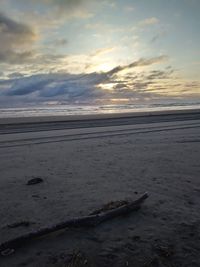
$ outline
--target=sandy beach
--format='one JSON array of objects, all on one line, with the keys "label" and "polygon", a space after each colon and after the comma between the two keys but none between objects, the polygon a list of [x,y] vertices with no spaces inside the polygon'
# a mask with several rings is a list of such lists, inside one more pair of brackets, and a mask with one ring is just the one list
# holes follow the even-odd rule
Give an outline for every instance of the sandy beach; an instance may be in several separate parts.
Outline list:
[{"label": "sandy beach", "polygon": [[[74,117],[0,119],[0,190],[0,243],[32,231],[59,223],[68,219],[87,215],[111,201],[129,199],[133,200],[148,190],[149,197],[138,211],[114,219],[92,228],[67,229],[27,243],[16,250],[13,254],[6,257],[0,256],[0,267],[9,267],[27,266],[34,267],[68,267],[73,254],[79,252],[84,261],[82,266],[100,267],[109,266],[121,267],[125,266],[144,267],[162,266],[167,267],[200,267],[200,214],[199,210],[200,200],[200,110],[152,113]],[[44,179],[42,183],[28,186],[27,181],[36,177]],[[15,227],[8,227],[19,222],[29,222]]]}]

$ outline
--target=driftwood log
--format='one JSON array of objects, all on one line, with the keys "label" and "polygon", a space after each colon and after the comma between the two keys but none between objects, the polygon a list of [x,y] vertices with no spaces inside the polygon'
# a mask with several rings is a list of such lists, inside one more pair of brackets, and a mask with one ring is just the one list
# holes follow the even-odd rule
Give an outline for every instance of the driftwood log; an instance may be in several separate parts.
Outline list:
[{"label": "driftwood log", "polygon": [[90,227],[95,226],[103,222],[113,218],[119,216],[126,214],[139,209],[141,205],[148,196],[148,194],[144,193],[141,197],[134,201],[128,202],[128,204],[126,204],[108,211],[102,212],[98,214],[81,217],[75,218],[58,224],[53,226],[37,230],[37,231],[26,234],[23,235],[0,244],[0,251],[1,255],[4,255],[9,254],[9,251],[15,251],[12,249],[14,249],[22,245],[26,242],[43,236],[63,229],[69,227]]}]

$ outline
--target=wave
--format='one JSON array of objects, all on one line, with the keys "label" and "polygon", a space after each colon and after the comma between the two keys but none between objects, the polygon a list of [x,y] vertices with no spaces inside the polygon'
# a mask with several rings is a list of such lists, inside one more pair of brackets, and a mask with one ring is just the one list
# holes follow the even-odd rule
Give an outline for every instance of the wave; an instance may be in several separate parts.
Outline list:
[{"label": "wave", "polygon": [[168,103],[134,104],[125,104],[95,105],[62,105],[52,105],[34,106],[28,107],[6,108],[0,108],[0,118],[26,117],[45,116],[50,116],[73,115],[83,115],[94,114],[117,113],[132,112],[153,111],[170,110],[193,109],[200,109],[200,103]]}]

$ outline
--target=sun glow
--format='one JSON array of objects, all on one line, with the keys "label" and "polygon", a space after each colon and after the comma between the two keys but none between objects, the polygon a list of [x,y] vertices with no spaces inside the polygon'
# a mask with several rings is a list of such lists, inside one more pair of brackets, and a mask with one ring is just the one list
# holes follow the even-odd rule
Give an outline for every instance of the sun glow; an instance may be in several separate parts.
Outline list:
[{"label": "sun glow", "polygon": [[113,83],[101,83],[103,84],[99,84],[97,87],[102,89],[105,90],[113,91],[114,89],[115,84]]},{"label": "sun glow", "polygon": [[97,66],[96,69],[97,72],[107,72],[111,70],[115,67],[115,66],[116,65],[108,62],[107,63],[103,63]]},{"label": "sun glow", "polygon": [[126,103],[130,102],[130,99],[126,98],[114,98],[110,100],[114,103]]}]

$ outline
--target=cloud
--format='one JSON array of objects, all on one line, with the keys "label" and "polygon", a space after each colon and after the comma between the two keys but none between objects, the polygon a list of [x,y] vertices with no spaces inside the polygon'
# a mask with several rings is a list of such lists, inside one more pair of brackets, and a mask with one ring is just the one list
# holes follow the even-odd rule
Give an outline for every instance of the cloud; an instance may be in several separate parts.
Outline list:
[{"label": "cloud", "polygon": [[4,63],[15,64],[23,64],[29,61],[33,57],[34,53],[31,51],[20,52],[16,52],[11,50],[6,50],[4,51],[0,51],[0,63]]},{"label": "cloud", "polygon": [[[24,66],[25,70],[27,68],[27,64],[31,65],[32,70],[36,68],[43,67],[46,65],[50,66],[51,63],[53,68],[55,65],[60,63],[60,61],[66,56],[53,53],[54,54],[40,52],[36,46],[38,39],[39,41],[39,36],[33,27],[25,23],[19,22],[10,18],[6,14],[0,13],[0,64],[7,64],[14,65],[12,64]],[[54,45],[58,46],[62,46],[66,45],[68,41],[63,38],[55,41]]]},{"label": "cloud", "polygon": [[131,68],[147,66],[160,63],[165,62],[168,58],[168,56],[164,55],[161,56],[148,59],[139,59],[139,60],[127,65],[123,66],[118,66],[107,73],[109,73],[109,75],[113,75],[119,72],[127,69],[131,69]]},{"label": "cloud", "polygon": [[105,54],[110,53],[117,49],[118,48],[114,46],[112,47],[102,48],[98,49],[94,52],[89,55],[92,57],[101,56]]},{"label": "cloud", "polygon": [[[77,7],[83,6],[96,0],[29,0],[29,4],[36,6],[37,5],[42,5],[48,7],[57,7],[61,9],[65,9],[69,12],[74,9],[79,8]],[[28,1],[24,0],[17,0],[22,3],[26,3]],[[14,0],[10,0],[12,1]]]},{"label": "cloud", "polygon": [[148,66],[153,64],[162,62],[166,59],[166,55],[149,59],[141,59],[124,66],[119,66],[110,71],[97,73],[96,72],[85,74],[55,73],[37,75],[33,75],[29,77],[20,77],[20,73],[14,73],[11,75],[9,80],[0,80],[0,98],[6,103],[16,103],[21,100],[21,103],[38,103],[48,101],[61,101],[72,104],[75,103],[90,103],[103,102],[108,103],[113,99],[135,99],[133,98],[141,99],[152,96],[152,92],[147,89],[159,80],[166,79],[171,75],[172,69],[161,71],[154,71],[129,74],[124,76],[123,80],[120,80],[120,76],[117,74],[122,70],[132,68],[139,66]]},{"label": "cloud", "polygon": [[166,31],[164,30],[161,31],[157,33],[157,34],[153,36],[150,42],[153,43],[155,43],[157,40],[166,35]]},{"label": "cloud", "polygon": [[160,34],[157,34],[153,36],[150,42],[153,43],[154,43],[160,38]]},{"label": "cloud", "polygon": [[[15,39],[17,36],[17,42],[21,43],[23,41],[29,41],[33,39],[35,39],[35,34],[32,28],[29,26],[23,23],[17,22],[11,19],[1,12],[0,13],[0,33],[8,37],[13,38]],[[1,41],[3,41],[2,39]]]},{"label": "cloud", "polygon": [[37,34],[35,32],[33,28],[32,28],[28,25],[27,24],[15,21],[4,14],[0,12],[0,39],[1,37],[0,46],[0,63],[4,62],[7,63],[25,62],[25,61],[33,56],[33,52],[29,50],[28,50],[35,42],[37,38]]},{"label": "cloud", "polygon": [[25,80],[21,80],[21,83],[19,82],[15,84],[14,85],[14,89],[12,86],[11,89],[7,94],[9,96],[14,96],[12,95],[19,96],[28,95],[40,89],[40,88],[44,88],[51,80],[46,79],[39,79],[36,81],[29,80],[27,79],[23,79]]},{"label": "cloud", "polygon": [[[56,17],[57,19],[58,20],[63,19],[60,16],[70,19],[71,18],[88,18],[94,15],[90,11],[90,6],[97,2],[96,0],[30,0],[29,3],[26,8],[32,10],[33,8],[33,10],[38,7],[42,7],[43,12],[43,16],[45,14],[51,15],[51,17]],[[25,0],[18,0],[22,3],[26,4],[28,2]]]},{"label": "cloud", "polygon": [[[195,94],[200,86],[199,82],[190,82],[190,83],[179,80],[174,75],[174,71],[172,67],[164,67],[161,69],[143,68],[138,72],[133,69],[137,67],[153,66],[158,63],[162,63],[167,60],[167,56],[160,56],[158,57],[140,59],[124,66],[118,66],[107,72],[95,72],[84,74],[54,73],[33,75],[28,77],[23,76],[21,73],[14,72],[5,80],[0,80],[0,103],[7,106],[19,104],[23,106],[28,104],[32,104],[36,105],[40,103],[45,103],[49,102],[75,104],[73,103],[91,104],[100,103],[104,104],[108,103],[112,103],[112,99],[120,102],[120,98],[127,101],[145,101],[145,99],[152,99],[150,100],[165,98],[171,96],[180,97],[180,91],[182,96]],[[131,69],[131,72],[121,72],[121,71]]]},{"label": "cloud", "polygon": [[7,76],[11,79],[16,78],[21,78],[25,76],[21,73],[17,72],[14,72],[10,74]]},{"label": "cloud", "polygon": [[54,44],[56,45],[54,46],[64,46],[68,44],[68,40],[63,38],[61,39],[59,39],[55,40]]},{"label": "cloud", "polygon": [[67,73],[63,74],[59,74],[53,73],[55,74],[48,74],[34,75],[29,77],[25,77],[20,79],[16,79],[3,81],[1,82],[5,87],[5,84],[9,85],[9,90],[3,93],[8,96],[19,96],[30,95],[33,93],[37,92],[38,96],[50,97],[55,96],[67,94],[74,95],[80,94],[80,90],[81,92],[84,88],[84,91],[90,90],[86,88],[92,88],[101,81],[105,79],[105,75],[101,74],[94,73],[90,74],[71,74]]},{"label": "cloud", "polygon": [[135,11],[135,7],[133,6],[125,6],[124,9],[125,12],[131,12]]},{"label": "cloud", "polygon": [[170,75],[174,73],[174,70],[172,69],[168,69],[167,71],[155,70],[151,71],[149,75],[146,77],[148,80],[163,79],[167,79],[171,76]]},{"label": "cloud", "polygon": [[[58,47],[60,47],[58,48],[64,47],[69,44],[69,41],[65,38],[57,38],[46,42],[45,45],[46,45],[47,45],[50,50],[54,49]],[[47,46],[45,46],[43,46],[45,47]]]},{"label": "cloud", "polygon": [[[113,99],[120,102],[120,98],[127,101],[142,101],[143,103],[148,99],[153,101],[157,99],[160,101],[169,98],[171,96],[180,98],[180,91],[182,95],[182,98],[197,94],[197,89],[200,85],[199,82],[186,83],[186,82],[173,80],[173,78],[171,70],[165,70],[161,71],[155,70],[154,71],[137,73],[124,77],[126,80],[120,80],[113,76],[109,76],[109,72],[101,73],[79,74],[59,73],[40,75],[35,75],[28,77],[15,78],[8,80],[0,80],[0,101],[1,105],[8,106],[20,104],[20,106],[31,104],[48,103],[46,102],[56,103],[75,104],[73,103],[92,104],[99,103],[104,104],[112,103]],[[191,94],[191,90],[193,90],[193,94]]]},{"label": "cloud", "polygon": [[146,26],[155,25],[159,23],[159,19],[158,19],[155,17],[150,17],[152,18],[148,18],[140,22],[139,25],[143,27]]}]

